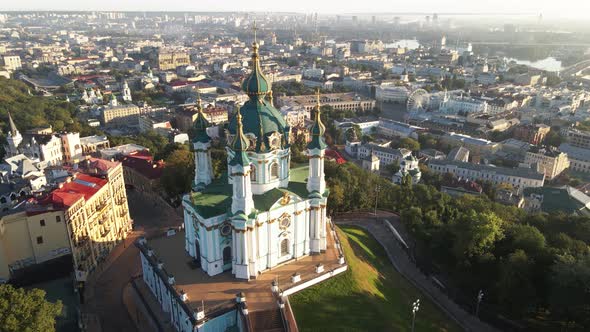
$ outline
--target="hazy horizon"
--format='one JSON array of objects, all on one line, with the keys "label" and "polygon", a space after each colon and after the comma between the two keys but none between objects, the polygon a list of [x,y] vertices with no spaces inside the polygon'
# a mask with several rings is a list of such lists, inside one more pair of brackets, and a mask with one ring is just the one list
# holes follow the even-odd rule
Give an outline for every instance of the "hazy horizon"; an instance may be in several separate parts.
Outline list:
[{"label": "hazy horizon", "polygon": [[37,0],[26,0],[15,3],[0,5],[0,11],[139,11],[196,12],[287,12],[306,13],[317,12],[323,14],[371,14],[381,15],[390,13],[409,14],[436,13],[451,15],[469,14],[478,15],[482,14],[493,15],[537,15],[541,14],[545,17],[558,18],[568,17],[577,18],[584,18],[590,10],[590,1],[576,0],[565,0],[558,2],[551,0],[523,0],[519,1],[505,0],[496,0],[492,6],[488,1],[452,0],[444,2],[434,0],[423,0],[410,3],[394,3],[384,0],[374,0],[369,6],[365,3],[353,2],[346,3],[333,1],[302,0],[295,2],[274,1],[252,2],[233,0],[220,1],[216,0],[202,0],[195,4],[188,4],[184,1],[174,0],[166,1],[165,7],[161,1],[150,1],[128,0],[123,2],[114,0],[89,0],[82,2],[70,0],[55,0],[50,2]]}]

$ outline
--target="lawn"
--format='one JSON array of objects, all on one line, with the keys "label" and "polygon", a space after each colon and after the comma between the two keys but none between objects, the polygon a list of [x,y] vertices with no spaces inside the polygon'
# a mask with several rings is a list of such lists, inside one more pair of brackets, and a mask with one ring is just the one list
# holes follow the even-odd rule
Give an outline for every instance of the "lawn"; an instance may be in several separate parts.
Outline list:
[{"label": "lawn", "polygon": [[416,331],[462,331],[456,324],[428,300],[393,268],[382,246],[367,232],[359,227],[343,226],[338,230],[342,242],[342,246],[350,269],[341,275],[293,295],[290,300],[300,331],[411,331],[411,306],[413,301],[420,299],[421,305],[416,317]]}]

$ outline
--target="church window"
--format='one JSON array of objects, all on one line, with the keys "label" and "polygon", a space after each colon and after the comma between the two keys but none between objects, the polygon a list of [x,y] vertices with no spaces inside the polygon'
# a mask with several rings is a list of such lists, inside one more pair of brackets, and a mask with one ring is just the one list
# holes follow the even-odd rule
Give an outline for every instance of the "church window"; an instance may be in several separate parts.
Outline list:
[{"label": "church window", "polygon": [[231,234],[231,226],[228,224],[226,224],[222,226],[220,232],[222,236],[227,236]]},{"label": "church window", "polygon": [[223,250],[223,265],[231,263],[232,259],[231,248],[230,246],[226,246]]},{"label": "church window", "polygon": [[280,246],[281,256],[285,256],[289,254],[289,240],[287,239],[283,239],[281,242]]},{"label": "church window", "polygon": [[291,223],[290,219],[287,215],[280,220],[280,221],[279,225],[281,229],[285,229],[289,227]]},{"label": "church window", "polygon": [[252,165],[251,164],[250,179],[250,180],[255,182],[257,178],[256,173],[256,167]]},{"label": "church window", "polygon": [[270,167],[271,179],[275,179],[278,178],[278,163],[274,162]]}]

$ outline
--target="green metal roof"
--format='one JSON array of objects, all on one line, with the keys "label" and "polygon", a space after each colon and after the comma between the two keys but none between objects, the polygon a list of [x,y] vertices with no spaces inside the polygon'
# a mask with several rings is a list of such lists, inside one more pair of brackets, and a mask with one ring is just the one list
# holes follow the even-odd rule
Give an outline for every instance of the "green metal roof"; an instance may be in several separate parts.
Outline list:
[{"label": "green metal roof", "polygon": [[252,63],[252,72],[245,79],[242,83],[242,90],[251,97],[265,95],[269,92],[270,88],[268,81],[262,72],[260,68],[258,50],[258,44],[254,42],[253,46]]},{"label": "green metal roof", "polygon": [[310,129],[311,137],[311,141],[307,144],[308,149],[325,149],[327,146],[323,136],[325,132],[325,127],[321,120],[321,116],[319,94],[319,89],[317,95],[317,104],[314,117],[314,123]]},{"label": "green metal roof", "polygon": [[[236,114],[239,112],[242,116],[243,130],[245,134],[251,133],[257,137],[255,149],[258,152],[267,151],[269,146],[268,136],[275,131],[282,135],[281,147],[287,146],[289,129],[285,120],[282,115],[268,100],[261,98],[251,98],[244,104]],[[228,131],[235,136],[237,127],[237,116],[233,116],[228,125]]]},{"label": "green metal roof", "polygon": [[[227,176],[225,175],[216,179],[201,192],[192,193],[190,197],[190,202],[194,209],[198,213],[204,218],[210,218],[224,214],[231,210],[232,194],[232,185],[227,183]],[[255,208],[260,211],[267,211],[278,201],[282,198],[284,192],[290,192],[306,200],[308,193],[306,187],[306,182],[309,170],[308,166],[303,167],[295,168],[290,169],[290,181],[287,188],[273,189],[261,195],[253,195],[253,199]]]},{"label": "green metal roof", "polygon": [[534,193],[544,196],[541,205],[541,210],[548,213],[559,212],[563,212],[568,214],[579,213],[585,210],[585,205],[579,201],[574,196],[575,193],[570,194],[570,193],[567,187],[553,188],[555,187],[542,187],[536,188],[530,187],[524,189],[524,195],[528,196]]},{"label": "green metal roof", "polygon": [[232,145],[232,148],[235,153],[234,157],[232,159],[229,164],[233,166],[238,165],[246,166],[250,164],[250,161],[248,157],[246,152],[249,146],[249,142],[244,135],[242,125],[242,117],[238,112],[237,119],[237,133],[234,138]]},{"label": "green metal roof", "polygon": [[196,130],[196,135],[192,142],[197,142],[206,143],[212,140],[208,135],[206,131],[210,124],[205,117],[202,111],[201,101],[199,97],[198,108],[198,115],[193,125]]}]

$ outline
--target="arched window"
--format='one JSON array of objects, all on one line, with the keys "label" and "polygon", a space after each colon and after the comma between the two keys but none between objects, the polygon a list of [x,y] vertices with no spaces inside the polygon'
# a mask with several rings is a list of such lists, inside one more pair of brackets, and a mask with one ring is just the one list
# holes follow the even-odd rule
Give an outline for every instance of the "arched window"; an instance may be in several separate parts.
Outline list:
[{"label": "arched window", "polygon": [[275,162],[271,165],[270,170],[271,179],[275,179],[279,177],[278,172],[279,174],[279,167],[277,162]]},{"label": "arched window", "polygon": [[231,248],[230,246],[226,246],[223,250],[223,264],[230,264],[232,260]]},{"label": "arched window", "polygon": [[285,256],[289,254],[289,241],[288,239],[284,239],[281,241],[280,248],[281,256]]},{"label": "arched window", "polygon": [[256,167],[253,165],[251,165],[250,176],[250,180],[255,182],[257,178],[256,171]]}]

